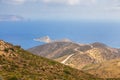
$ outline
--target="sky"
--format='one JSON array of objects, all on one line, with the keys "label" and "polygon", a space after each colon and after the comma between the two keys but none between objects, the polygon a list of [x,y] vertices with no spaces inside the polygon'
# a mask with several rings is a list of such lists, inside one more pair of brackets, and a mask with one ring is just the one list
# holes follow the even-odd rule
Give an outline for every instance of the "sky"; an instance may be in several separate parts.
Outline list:
[{"label": "sky", "polygon": [[120,20],[120,0],[0,0],[0,15],[18,15],[24,17],[25,19],[36,20],[52,20],[50,19],[59,20],[116,20],[116,21]]},{"label": "sky", "polygon": [[2,39],[11,43],[15,44],[19,44],[24,48],[26,49],[34,46],[39,45],[39,42],[35,42],[33,39],[39,38],[41,37],[48,36],[54,40],[58,40],[63,38],[67,38],[76,42],[84,43],[101,42],[111,46],[120,48],[120,21],[120,0],[0,0],[0,39]]},{"label": "sky", "polygon": [[49,36],[51,40],[57,40],[66,39],[66,38],[71,40],[71,41],[84,44],[98,42],[103,43],[109,46],[117,48],[120,48],[120,23],[116,22],[98,22],[80,21],[29,21],[25,22],[21,21],[16,22],[12,21],[13,22],[0,22],[0,39],[11,43],[17,45],[21,45],[22,48],[26,49],[43,44],[45,43],[34,40],[45,36]]}]

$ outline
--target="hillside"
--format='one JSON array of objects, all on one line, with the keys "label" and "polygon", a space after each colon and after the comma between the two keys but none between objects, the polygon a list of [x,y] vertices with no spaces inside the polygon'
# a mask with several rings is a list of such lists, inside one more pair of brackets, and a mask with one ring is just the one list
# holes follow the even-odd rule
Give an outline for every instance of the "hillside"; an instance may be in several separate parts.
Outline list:
[{"label": "hillside", "polygon": [[74,68],[81,69],[86,66],[88,65],[100,63],[114,59],[120,58],[120,50],[115,48],[112,48],[102,43],[94,42],[96,43],[88,44],[81,44],[70,42],[53,42],[51,43],[50,43],[34,47],[28,50],[28,51],[33,53],[37,55],[38,55],[51,59],[55,60],[62,63],[66,65],[68,65]]},{"label": "hillside", "polygon": [[120,59],[115,59],[108,61],[98,64],[86,66],[83,68],[84,71],[89,72],[89,73],[97,76],[103,78],[120,78]]},{"label": "hillside", "polygon": [[13,46],[13,45],[8,43],[1,40],[0,41],[0,80],[100,80],[98,79],[93,77],[93,76],[83,72],[76,69],[74,69],[59,63],[39,56],[34,55],[26,51],[21,48],[19,47],[21,46]]}]

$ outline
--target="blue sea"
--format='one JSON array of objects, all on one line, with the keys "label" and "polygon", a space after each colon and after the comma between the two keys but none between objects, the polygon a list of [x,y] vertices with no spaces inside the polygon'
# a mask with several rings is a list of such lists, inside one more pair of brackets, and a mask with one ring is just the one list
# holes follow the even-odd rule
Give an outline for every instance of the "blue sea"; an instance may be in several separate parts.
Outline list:
[{"label": "blue sea", "polygon": [[88,43],[99,42],[104,43],[112,47],[115,47],[120,48],[120,24],[119,22],[115,22],[99,21],[47,21],[43,20],[45,21],[28,21],[10,22],[0,22],[0,39],[14,44],[15,45],[20,45],[25,49],[27,49],[38,45],[45,44],[43,43],[34,41],[33,39],[45,36],[49,36],[50,38],[54,40],[58,40],[63,38],[67,38],[75,42],[84,43]]}]

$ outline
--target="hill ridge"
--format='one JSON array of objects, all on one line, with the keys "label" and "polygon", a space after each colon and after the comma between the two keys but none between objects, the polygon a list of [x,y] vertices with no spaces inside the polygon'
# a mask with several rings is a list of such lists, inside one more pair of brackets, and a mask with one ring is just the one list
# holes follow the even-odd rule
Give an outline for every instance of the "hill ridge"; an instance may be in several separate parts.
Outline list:
[{"label": "hill ridge", "polygon": [[[92,80],[90,79],[95,80],[102,80],[100,79],[99,79],[85,72],[77,70],[78,69],[74,69],[68,66],[66,66],[62,64],[55,61],[38,56],[37,56],[26,51],[19,46],[15,46],[6,42],[0,40],[0,47],[4,47],[2,48],[4,49],[0,48],[0,79],[5,80]],[[11,54],[16,54],[12,56],[10,55],[7,56],[3,54],[1,54],[1,52],[6,54],[10,54],[9,53],[10,50]],[[7,48],[7,52],[6,50]]]},{"label": "hill ridge", "polygon": [[[115,59],[119,59],[120,57],[120,49],[110,47],[102,43],[98,42],[93,43],[89,44],[80,44],[72,42],[53,42],[55,43],[50,43],[46,44],[31,48],[32,49],[28,49],[28,51],[34,53],[35,55],[39,55],[45,57],[59,62],[74,68],[81,70],[87,66],[99,64],[104,62],[107,61]],[[62,61],[66,60],[65,61],[65,62]],[[72,55],[73,54],[75,55]],[[120,78],[120,75],[119,76]]]}]

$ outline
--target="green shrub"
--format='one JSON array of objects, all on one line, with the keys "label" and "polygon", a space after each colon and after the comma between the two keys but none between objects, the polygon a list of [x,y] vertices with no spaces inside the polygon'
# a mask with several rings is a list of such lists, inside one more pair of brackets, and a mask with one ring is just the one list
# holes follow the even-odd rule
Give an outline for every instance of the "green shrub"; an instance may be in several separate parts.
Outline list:
[{"label": "green shrub", "polygon": [[19,79],[15,76],[12,77],[7,80],[17,80]]},{"label": "green shrub", "polygon": [[3,80],[2,76],[0,76],[0,80]]}]

